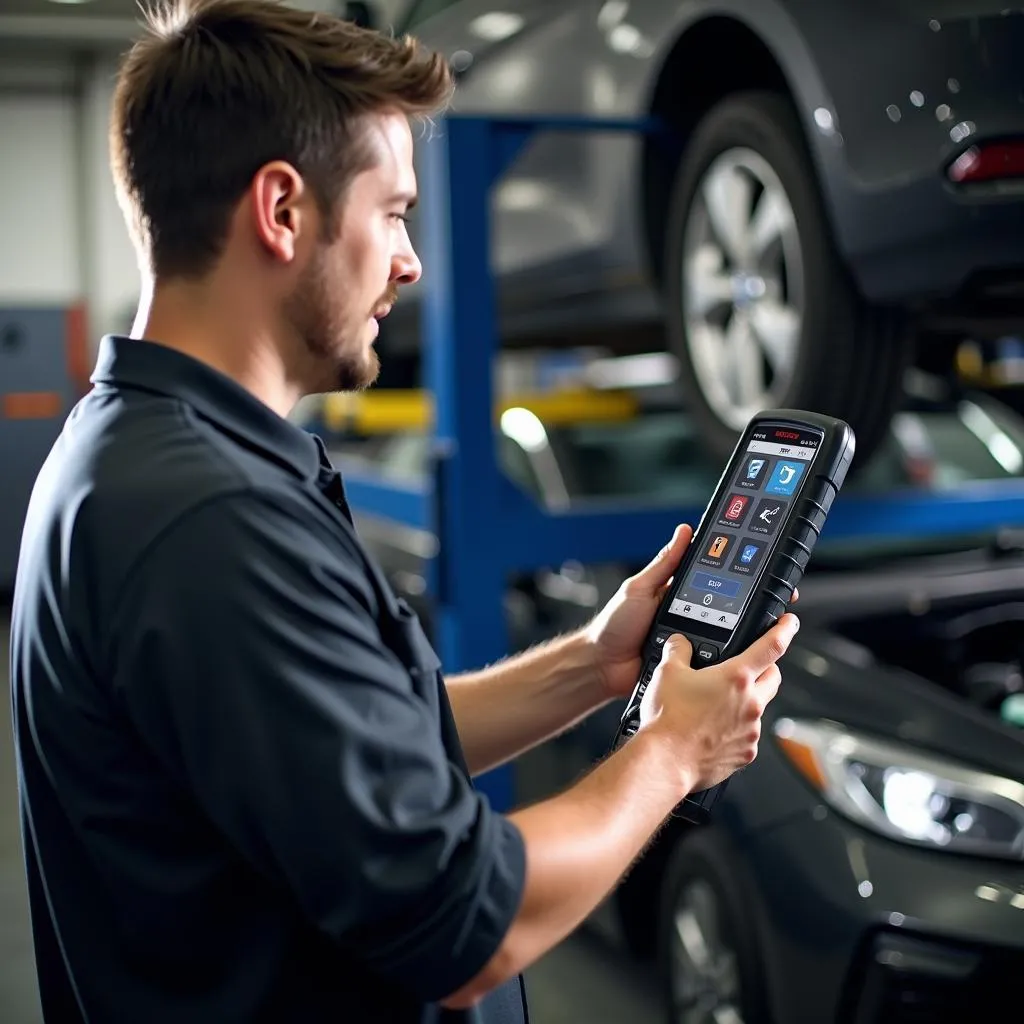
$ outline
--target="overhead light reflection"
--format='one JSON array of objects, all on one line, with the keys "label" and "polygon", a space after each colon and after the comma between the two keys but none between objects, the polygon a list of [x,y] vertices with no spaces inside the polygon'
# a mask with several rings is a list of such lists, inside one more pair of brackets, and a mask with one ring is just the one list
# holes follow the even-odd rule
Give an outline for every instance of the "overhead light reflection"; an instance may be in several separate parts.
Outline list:
[{"label": "overhead light reflection", "polygon": [[474,58],[472,53],[463,49],[453,52],[449,62],[452,69],[455,73],[461,73],[466,71],[472,65]]},{"label": "overhead light reflection", "polygon": [[507,211],[517,211],[534,210],[543,207],[545,203],[553,201],[550,188],[544,182],[533,179],[519,178],[521,179],[510,179],[497,188],[497,204],[500,209]]},{"label": "overhead light reflection", "polygon": [[637,27],[627,23],[622,23],[617,25],[608,32],[607,39],[609,47],[616,52],[643,58],[650,57],[653,52],[653,47]]},{"label": "overhead light reflection", "polygon": [[614,78],[606,67],[599,65],[593,69],[591,78],[592,98],[595,109],[600,112],[609,112],[615,109],[617,98],[616,83]]},{"label": "overhead light reflection", "polygon": [[500,419],[500,427],[502,432],[526,451],[535,452],[540,451],[548,446],[548,439],[545,427],[539,418],[531,410],[521,407],[510,407],[503,412]]},{"label": "overhead light reflection", "polygon": [[962,121],[952,127],[949,134],[952,141],[959,144],[976,132],[976,126],[974,122],[968,120]]},{"label": "overhead light reflection", "polygon": [[479,16],[471,21],[468,26],[470,33],[481,39],[490,42],[497,42],[507,39],[521,31],[525,23],[523,17],[516,13],[500,11],[492,11]]},{"label": "overhead light reflection", "polygon": [[667,353],[646,353],[635,355],[596,360],[587,367],[585,375],[588,386],[600,389],[637,388],[654,387],[671,384],[678,378],[679,368],[677,359]]},{"label": "overhead light reflection", "polygon": [[532,83],[534,72],[533,62],[529,56],[518,56],[497,63],[488,76],[489,88],[494,97],[507,101],[513,101]]},{"label": "overhead light reflection", "polygon": [[629,5],[628,0],[607,0],[601,7],[597,17],[597,26],[603,31],[608,31],[623,21],[628,11]]},{"label": "overhead light reflection", "polygon": [[1008,474],[1016,476],[1024,469],[1024,453],[1016,442],[1000,427],[984,409],[972,402],[962,402],[958,410],[961,421],[986,447],[994,459]]}]

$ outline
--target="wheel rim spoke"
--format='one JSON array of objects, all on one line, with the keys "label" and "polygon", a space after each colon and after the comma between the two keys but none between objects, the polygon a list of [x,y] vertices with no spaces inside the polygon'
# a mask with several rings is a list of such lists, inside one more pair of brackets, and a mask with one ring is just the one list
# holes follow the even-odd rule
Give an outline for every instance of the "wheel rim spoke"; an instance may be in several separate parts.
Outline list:
[{"label": "wheel rim spoke", "polygon": [[718,326],[699,319],[691,326],[689,336],[691,355],[697,375],[707,398],[714,408],[731,408],[732,400],[729,387],[731,379],[731,369],[727,356],[728,352],[724,329]]},{"label": "wheel rim spoke", "polygon": [[797,311],[786,305],[769,299],[755,305],[750,312],[750,324],[754,337],[775,375],[787,376],[791,373],[799,340],[800,317]]},{"label": "wheel rim spoke", "polygon": [[683,311],[688,353],[700,391],[713,413],[732,430],[741,428],[754,410],[782,403],[792,382],[802,340],[804,269],[793,209],[778,176],[764,159],[751,150],[735,149],[721,154],[710,166],[695,195],[683,235]]},{"label": "wheel rim spoke", "polygon": [[753,190],[753,184],[750,178],[731,165],[726,164],[709,172],[702,190],[703,200],[707,210],[712,231],[716,240],[735,266],[747,265],[749,249],[749,221]]},{"label": "wheel rim spoke", "polygon": [[696,316],[707,319],[715,318],[730,306],[733,296],[732,279],[722,265],[722,251],[713,245],[704,245],[699,248],[692,258],[687,276],[688,295],[687,300],[688,309]]},{"label": "wheel rim spoke", "polygon": [[732,318],[726,334],[728,353],[735,384],[734,397],[735,403],[744,410],[751,410],[760,403],[760,399],[766,393],[761,353],[756,341],[747,314],[735,313]]},{"label": "wheel rim spoke", "polygon": [[725,944],[720,928],[720,917],[715,894],[706,882],[698,879],[685,888],[675,912],[671,959],[673,1012],[678,1024],[744,1024],[740,1008],[740,988],[736,954]]},{"label": "wheel rim spoke", "polygon": [[758,201],[749,225],[749,250],[754,261],[760,261],[775,244],[781,242],[784,234],[792,230],[794,226],[792,209],[782,190],[772,187],[766,187]]}]

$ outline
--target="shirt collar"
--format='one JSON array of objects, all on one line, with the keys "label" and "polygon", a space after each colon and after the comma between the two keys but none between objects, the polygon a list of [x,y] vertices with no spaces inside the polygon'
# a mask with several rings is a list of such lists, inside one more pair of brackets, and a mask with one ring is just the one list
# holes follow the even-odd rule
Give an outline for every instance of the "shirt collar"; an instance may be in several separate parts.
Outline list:
[{"label": "shirt collar", "polygon": [[278,414],[232,379],[194,358],[156,342],[107,334],[101,340],[95,369],[91,377],[92,383],[140,389],[175,398],[189,405],[202,417],[224,432],[233,435],[285,465],[303,479],[316,479],[328,458],[320,440]]}]

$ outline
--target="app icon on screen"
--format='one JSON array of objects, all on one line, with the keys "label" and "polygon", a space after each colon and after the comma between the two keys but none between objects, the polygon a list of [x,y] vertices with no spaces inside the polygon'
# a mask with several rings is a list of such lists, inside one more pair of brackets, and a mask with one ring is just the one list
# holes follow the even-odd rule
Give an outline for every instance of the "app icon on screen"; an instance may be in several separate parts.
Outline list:
[{"label": "app icon on screen", "polygon": [[769,464],[768,458],[760,455],[754,455],[749,457],[744,465],[740,470],[736,480],[737,486],[748,489],[756,489],[761,486]]},{"label": "app icon on screen", "polygon": [[798,486],[806,467],[804,463],[792,461],[780,461],[776,466],[765,489],[768,494],[792,495]]},{"label": "app icon on screen", "polygon": [[755,511],[753,517],[748,525],[748,529],[755,532],[769,535],[773,534],[784,517],[789,503],[773,498],[761,500]]},{"label": "app icon on screen", "polygon": [[736,551],[730,568],[734,571],[746,574],[754,572],[760,563],[762,555],[766,546],[766,542],[743,539],[736,546]]},{"label": "app icon on screen", "polygon": [[723,563],[734,539],[732,536],[723,534],[713,534],[703,551],[700,560],[703,564],[719,568]]},{"label": "app icon on screen", "polygon": [[729,495],[718,523],[728,526],[738,526],[744,517],[751,499],[748,495],[733,494]]}]

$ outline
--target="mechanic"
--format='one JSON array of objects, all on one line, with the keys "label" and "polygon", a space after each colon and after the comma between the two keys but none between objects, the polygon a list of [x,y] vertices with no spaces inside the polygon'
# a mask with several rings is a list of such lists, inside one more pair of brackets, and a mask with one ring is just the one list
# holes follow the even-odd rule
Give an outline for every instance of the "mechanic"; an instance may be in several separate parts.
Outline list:
[{"label": "mechanic", "polygon": [[444,108],[452,86],[441,56],[337,19],[258,0],[199,0],[152,19],[119,70],[111,122],[112,171],[143,270],[144,290],[132,335],[103,337],[89,394],[74,409],[35,484],[21,550],[12,625],[12,680],[28,880],[42,1004],[47,1022],[232,1024],[236,1022],[522,1022],[528,1018],[521,972],[571,932],[609,893],[686,792],[716,784],[756,756],[762,711],[781,683],[778,664],[797,626],[791,613],[743,655],[697,673],[685,638],[669,641],[636,737],[569,790],[539,804],[499,815],[472,785],[472,776],[509,760],[633,688],[642,640],[692,532],[682,526],[653,562],[627,582],[587,629],[448,682],[413,614],[393,594],[353,529],[343,486],[321,443],[286,418],[303,395],[367,387],[375,379],[377,319],[422,272],[405,227],[415,196],[412,124]]}]

